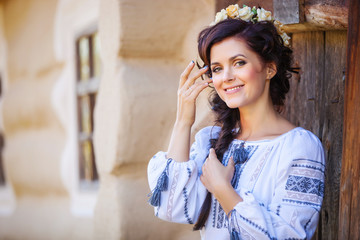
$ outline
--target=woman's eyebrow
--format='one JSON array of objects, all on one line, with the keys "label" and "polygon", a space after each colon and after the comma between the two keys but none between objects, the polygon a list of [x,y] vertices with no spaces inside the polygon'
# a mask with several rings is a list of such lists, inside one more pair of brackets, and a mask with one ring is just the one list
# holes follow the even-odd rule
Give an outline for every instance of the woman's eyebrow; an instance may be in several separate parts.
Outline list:
[{"label": "woman's eyebrow", "polygon": [[[246,58],[246,56],[242,54],[237,54],[229,58],[230,62],[231,61],[240,56]],[[220,63],[217,62],[212,62],[211,65],[216,65]]]},{"label": "woman's eyebrow", "polygon": [[240,56],[246,58],[246,56],[242,54],[238,54],[230,58],[230,60],[234,60],[236,58]]}]

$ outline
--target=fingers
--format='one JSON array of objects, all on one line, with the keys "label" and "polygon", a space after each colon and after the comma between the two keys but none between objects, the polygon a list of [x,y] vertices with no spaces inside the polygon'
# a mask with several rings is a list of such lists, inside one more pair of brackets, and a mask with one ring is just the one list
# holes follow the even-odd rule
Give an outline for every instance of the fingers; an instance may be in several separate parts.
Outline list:
[{"label": "fingers", "polygon": [[195,65],[194,61],[191,61],[188,66],[187,66],[182,74],[181,73],[179,87],[180,89],[184,84],[188,78],[191,72]]},{"label": "fingers", "polygon": [[235,165],[234,161],[232,156],[231,156],[228,162],[227,168],[228,167],[233,168]]},{"label": "fingers", "polygon": [[202,91],[209,86],[209,83],[211,83],[211,80],[208,80],[204,81],[198,82],[192,85],[189,89],[185,90],[180,90],[178,91],[178,95],[181,96],[182,99],[186,101],[194,102]]},{"label": "fingers", "polygon": [[193,99],[197,98],[201,91],[205,89],[207,86],[208,88],[209,82],[200,82],[198,83],[197,83],[193,85],[189,88],[187,93],[190,94],[187,96],[189,96]]},{"label": "fingers", "polygon": [[232,156],[231,156],[226,167],[227,175],[227,177],[228,175],[230,182],[234,174],[235,168],[235,164]]},{"label": "fingers", "polygon": [[204,175],[206,171],[206,167],[208,159],[209,158],[207,158],[202,166],[202,175]]},{"label": "fingers", "polygon": [[190,74],[193,69],[195,65],[194,61],[191,61],[184,71],[181,75],[180,78],[179,89],[181,88],[186,90],[192,85],[193,85],[196,80],[197,79],[202,75],[207,72],[208,68],[207,66],[206,66],[198,71],[195,75],[189,78]]},{"label": "fingers", "polygon": [[201,76],[207,72],[208,68],[208,66],[205,66],[205,67],[201,69],[193,76],[189,78],[189,74],[188,74],[186,79],[182,87],[185,89],[187,89],[195,83],[196,79],[197,79]]},{"label": "fingers", "polygon": [[205,187],[207,188],[208,187],[208,183],[205,177],[203,176],[205,175],[201,175],[200,178],[200,180]]},{"label": "fingers", "polygon": [[209,153],[209,158],[213,159],[217,159],[216,153],[214,148],[210,148]]},{"label": "fingers", "polygon": [[202,174],[200,176],[200,180],[204,186],[209,190],[207,191],[210,191],[209,186],[210,188],[209,182],[207,178],[206,170],[206,166],[205,166],[208,159],[206,159],[206,160],[202,167]]}]

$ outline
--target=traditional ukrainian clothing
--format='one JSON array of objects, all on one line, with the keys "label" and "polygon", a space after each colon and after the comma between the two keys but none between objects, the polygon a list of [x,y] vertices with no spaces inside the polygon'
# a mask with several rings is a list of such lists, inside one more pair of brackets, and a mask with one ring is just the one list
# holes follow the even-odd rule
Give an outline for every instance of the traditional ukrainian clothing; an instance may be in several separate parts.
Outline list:
[{"label": "traditional ukrainian clothing", "polygon": [[[324,192],[324,179],[325,163],[322,145],[317,136],[302,128],[298,127],[272,140],[245,141],[234,139],[224,154],[222,164],[227,165],[229,159],[232,155],[235,163],[234,176],[232,182],[233,187],[243,200],[236,205],[227,216],[218,201],[212,195],[211,210],[205,226],[201,231],[201,239],[211,240],[234,239],[310,239],[316,230]],[[158,152],[150,161],[148,167],[148,177],[150,188],[152,189],[151,204],[155,206],[155,214],[160,218],[167,221],[192,224],[196,222],[207,192],[200,179],[202,165],[208,156],[211,145],[209,140],[218,138],[220,127],[205,127],[197,133],[190,151],[189,162],[177,162],[167,157],[165,152]]]}]

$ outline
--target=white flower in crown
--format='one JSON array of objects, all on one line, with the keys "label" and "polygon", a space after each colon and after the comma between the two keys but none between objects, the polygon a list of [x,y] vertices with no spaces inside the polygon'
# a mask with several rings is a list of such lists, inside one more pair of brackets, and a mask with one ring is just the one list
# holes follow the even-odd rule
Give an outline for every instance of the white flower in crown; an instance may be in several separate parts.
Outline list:
[{"label": "white flower in crown", "polygon": [[227,11],[224,9],[221,10],[221,11],[217,13],[215,17],[215,22],[214,20],[213,25],[228,18]]},{"label": "white flower in crown", "polygon": [[271,12],[269,11],[264,10],[266,9],[261,8],[259,9],[258,7],[257,12],[258,21],[271,21],[272,19]]},{"label": "white flower in crown", "polygon": [[238,10],[238,14],[241,19],[245,21],[250,21],[252,18],[254,14],[254,13],[250,7],[246,6],[244,6],[244,7]]},{"label": "white flower in crown", "polygon": [[280,34],[284,33],[283,25],[280,21],[276,20],[273,22],[273,23],[277,29],[279,33]]},{"label": "white flower in crown", "polygon": [[227,15],[231,18],[235,19],[239,17],[239,8],[238,4],[234,4],[236,5],[231,5],[226,8]]},{"label": "white flower in crown", "polygon": [[284,45],[288,46],[289,45],[289,41],[291,38],[286,34],[284,30],[283,25],[280,21],[276,20],[273,23],[275,26],[279,34],[283,40],[284,41]]},{"label": "white flower in crown", "polygon": [[284,45],[287,46],[290,44],[289,41],[291,38],[284,32],[280,35],[284,42]]}]

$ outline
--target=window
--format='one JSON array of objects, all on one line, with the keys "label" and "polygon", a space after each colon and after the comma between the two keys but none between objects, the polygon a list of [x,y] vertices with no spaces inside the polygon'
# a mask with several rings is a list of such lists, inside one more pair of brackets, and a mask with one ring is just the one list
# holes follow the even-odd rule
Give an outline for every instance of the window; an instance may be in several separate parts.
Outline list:
[{"label": "window", "polygon": [[101,64],[100,59],[100,46],[98,33],[96,31],[95,33],[84,35],[77,39],[76,44],[77,83],[76,87],[77,101],[78,131],[79,161],[79,174],[80,190],[90,190],[98,188],[98,175],[96,166],[93,141],[94,123],[94,110],[100,79]]}]

